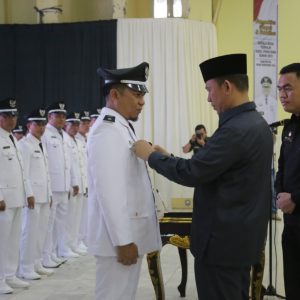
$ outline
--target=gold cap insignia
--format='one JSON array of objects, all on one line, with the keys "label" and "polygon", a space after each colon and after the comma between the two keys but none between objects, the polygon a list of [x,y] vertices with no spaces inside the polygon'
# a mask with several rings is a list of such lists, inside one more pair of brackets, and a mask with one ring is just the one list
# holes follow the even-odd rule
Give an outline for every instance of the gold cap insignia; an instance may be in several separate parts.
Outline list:
[{"label": "gold cap insignia", "polygon": [[11,108],[15,108],[16,106],[16,100],[10,99],[9,102],[9,104]]}]

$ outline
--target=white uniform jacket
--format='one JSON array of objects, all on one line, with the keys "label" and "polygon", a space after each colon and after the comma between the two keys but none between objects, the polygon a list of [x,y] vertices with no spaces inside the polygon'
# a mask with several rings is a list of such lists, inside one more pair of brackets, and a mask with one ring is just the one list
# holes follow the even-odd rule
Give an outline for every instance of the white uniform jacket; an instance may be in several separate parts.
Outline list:
[{"label": "white uniform jacket", "polygon": [[82,134],[78,132],[75,137],[77,139],[79,139],[83,144],[85,149],[86,147],[86,139]]},{"label": "white uniform jacket", "polygon": [[[87,144],[88,166],[88,181],[89,195],[88,203],[89,207],[88,228],[88,240],[89,252],[94,255],[103,256],[116,256],[116,251],[115,246],[124,245],[134,242],[138,247],[138,251],[140,255],[160,249],[161,245],[161,241],[158,223],[155,210],[155,205],[150,181],[145,162],[134,155],[130,148],[136,138],[129,125],[126,119],[116,112],[108,108],[103,108],[100,115],[90,131]],[[107,114],[116,118],[112,121],[107,121],[103,120]]]},{"label": "white uniform jacket", "polygon": [[9,132],[5,131],[4,129],[0,128],[0,200],[4,200],[7,208],[23,207],[25,204],[26,197],[30,196],[28,190],[28,186],[26,178],[24,174],[24,168],[22,156],[18,146],[17,140],[14,137],[16,148],[13,143],[9,137]]},{"label": "white uniform jacket", "polygon": [[75,138],[75,139],[70,136],[68,136],[68,140],[69,140],[68,144],[70,148],[71,156],[71,163],[73,168],[74,174],[74,175],[77,179],[78,184],[79,188],[79,193],[84,194],[86,193],[87,186],[86,169],[86,160],[85,155],[86,157],[85,149],[83,144],[79,139]]},{"label": "white uniform jacket", "polygon": [[83,162],[85,178],[86,188],[88,187],[87,184],[87,139],[82,134],[78,133],[77,132],[76,137],[75,135],[77,141],[78,139],[81,142],[82,148]]},{"label": "white uniform jacket", "polygon": [[25,176],[27,177],[30,195],[34,196],[36,203],[46,203],[50,201],[51,194],[50,178],[48,168],[48,164],[47,149],[43,144],[43,152],[39,145],[41,141],[29,133],[26,137],[22,138],[19,142],[19,146],[23,157],[24,163]]},{"label": "white uniform jacket", "polygon": [[78,184],[76,177],[74,173],[71,169],[71,157],[70,148],[68,145],[68,136],[63,130],[63,138],[60,134],[56,128],[49,124],[47,124],[42,140],[47,149],[49,165],[49,171],[51,183],[52,192],[69,192],[70,188]]}]

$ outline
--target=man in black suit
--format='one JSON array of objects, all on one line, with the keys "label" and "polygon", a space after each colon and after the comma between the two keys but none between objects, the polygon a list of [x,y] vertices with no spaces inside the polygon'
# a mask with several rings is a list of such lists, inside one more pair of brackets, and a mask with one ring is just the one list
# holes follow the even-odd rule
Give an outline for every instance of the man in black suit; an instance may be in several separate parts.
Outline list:
[{"label": "man in black suit", "polygon": [[133,150],[138,157],[148,161],[150,167],[169,179],[175,182],[186,186],[195,187],[193,216],[191,236],[191,251],[195,258],[195,276],[199,300],[234,300],[249,299],[250,267],[258,261],[263,248],[266,235],[271,197],[271,181],[272,135],[268,125],[255,108],[255,104],[248,99],[248,82],[246,60],[246,54],[231,54],[210,59],[200,64],[200,68],[208,91],[208,100],[219,115],[219,127],[201,150],[190,159],[175,157],[159,146],[151,146],[145,141],[138,141],[133,146]]},{"label": "man in black suit", "polygon": [[281,140],[282,141],[279,160],[278,161],[278,170],[276,178],[277,206],[284,214],[284,229],[282,235],[282,245],[283,257],[284,275],[285,291],[287,300],[296,300],[300,299],[300,261],[299,257],[300,251],[300,188],[299,184],[300,180],[300,158],[299,154],[300,144],[300,63],[293,63],[283,67],[280,71],[280,75],[277,86],[278,90],[279,98],[285,112],[291,113],[291,118],[284,123]]}]

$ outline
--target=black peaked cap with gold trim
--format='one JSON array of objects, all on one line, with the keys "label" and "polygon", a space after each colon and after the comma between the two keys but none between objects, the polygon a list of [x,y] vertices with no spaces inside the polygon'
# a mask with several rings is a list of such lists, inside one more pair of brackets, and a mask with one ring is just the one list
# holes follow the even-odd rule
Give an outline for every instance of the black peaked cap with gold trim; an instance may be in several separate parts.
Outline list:
[{"label": "black peaked cap with gold trim", "polygon": [[80,122],[81,115],[80,112],[72,112],[68,114],[66,118],[66,122]]},{"label": "black peaked cap with gold trim", "polygon": [[91,111],[90,116],[92,118],[96,118],[100,115],[101,111],[101,108],[97,108],[97,109]]},{"label": "black peaked cap with gold trim", "polygon": [[47,121],[46,114],[46,109],[42,108],[37,108],[32,111],[27,115],[26,116],[26,120],[29,121]]},{"label": "black peaked cap with gold trim", "polygon": [[5,99],[4,99],[0,101],[0,113],[9,113],[13,115],[17,115],[17,103],[15,99],[15,98],[10,97]]},{"label": "black peaked cap with gold trim", "polygon": [[12,131],[14,133],[18,133],[25,134],[27,130],[26,131],[26,127],[21,124],[17,125]]},{"label": "black peaked cap with gold trim", "polygon": [[224,76],[242,74],[247,75],[247,58],[246,54],[230,54],[228,55],[220,56],[209,59],[203,62],[199,65],[204,81],[207,82],[208,80]]},{"label": "black peaked cap with gold trim", "polygon": [[146,61],[136,66],[131,68],[117,69],[111,70],[113,69],[98,68],[97,71],[98,74],[101,78],[103,82],[104,94],[107,94],[111,85],[120,83],[126,85],[133,90],[138,91],[144,93],[148,92],[145,82],[147,80],[149,71],[149,65]]},{"label": "black peaked cap with gold trim", "polygon": [[87,111],[85,110],[81,112],[80,115],[80,120],[83,121],[87,121],[85,120],[89,121],[91,119],[90,115],[90,111]]},{"label": "black peaked cap with gold trim", "polygon": [[57,101],[59,102],[55,102],[49,105],[47,108],[48,113],[62,113],[67,114],[66,104],[62,101]]}]

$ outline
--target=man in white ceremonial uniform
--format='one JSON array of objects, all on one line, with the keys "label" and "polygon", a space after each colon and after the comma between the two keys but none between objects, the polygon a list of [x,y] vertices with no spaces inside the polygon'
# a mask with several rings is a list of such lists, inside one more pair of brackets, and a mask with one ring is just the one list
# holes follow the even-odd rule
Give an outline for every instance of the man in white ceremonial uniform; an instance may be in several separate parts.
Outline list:
[{"label": "man in white ceremonial uniform", "polygon": [[66,232],[65,228],[69,197],[70,188],[73,187],[73,192],[75,195],[78,191],[78,185],[73,171],[72,173],[70,151],[67,141],[69,136],[62,130],[65,124],[66,114],[65,104],[61,101],[52,104],[47,108],[48,112],[48,123],[46,126],[45,132],[42,138],[43,143],[47,149],[49,165],[49,171],[51,183],[52,199],[52,203],[48,227],[48,231],[43,252],[43,265],[46,267],[56,267],[64,261],[58,256],[71,257],[75,253],[62,253],[66,240]]},{"label": "man in white ceremonial uniform", "polygon": [[24,175],[23,162],[22,157],[17,144],[17,140],[12,136],[12,129],[16,127],[17,117],[16,100],[10,98],[0,101],[0,189],[0,235],[1,239],[0,246],[0,294],[5,294],[12,293],[14,288],[26,288],[30,284],[16,277],[16,274],[19,262],[19,245],[21,230],[21,216],[22,208],[25,204],[26,197],[29,196],[27,192],[27,183]]},{"label": "man in white ceremonial uniform", "polygon": [[137,120],[144,104],[144,96],[147,91],[145,84],[149,63],[143,63],[133,68],[113,70],[99,68],[98,73],[103,81],[106,104],[97,120],[90,130],[87,146],[88,160],[88,184],[89,196],[88,203],[89,207],[88,230],[88,252],[96,257],[96,300],[131,300],[135,299],[143,254],[161,249],[161,240],[150,179],[145,162],[136,157],[131,150],[131,146],[137,138],[129,122]]},{"label": "man in white ceremonial uniform", "polygon": [[66,241],[64,252],[68,252],[72,251],[79,254],[83,255],[87,254],[87,250],[79,248],[79,232],[82,213],[83,204],[87,191],[86,167],[85,148],[83,144],[80,140],[76,138],[79,129],[80,119],[80,113],[75,112],[68,114],[64,128],[69,137],[69,145],[71,152],[71,162],[74,169],[75,175],[77,177],[79,190],[75,196],[71,193],[69,201],[69,206],[67,214],[66,224],[67,234],[67,243]]},{"label": "man in white ceremonial uniform", "polygon": [[42,266],[42,252],[47,233],[51,201],[51,192],[50,179],[48,169],[48,160],[46,147],[42,146],[41,138],[45,130],[46,120],[45,109],[35,109],[26,117],[27,121],[27,125],[29,133],[24,138],[19,141],[20,148],[24,162],[25,175],[27,179],[29,188],[29,193],[31,196],[31,201],[23,210],[22,235],[21,240],[20,255],[19,276],[26,279],[31,280],[41,279],[41,275],[51,275],[54,270],[47,269]]},{"label": "man in white ceremonial uniform", "polygon": [[26,134],[26,128],[21,124],[17,125],[12,131],[12,132],[14,136],[17,140],[18,141],[22,139]]},{"label": "man in white ceremonial uniform", "polygon": [[95,110],[91,112],[90,117],[90,127],[92,127],[94,123],[95,123],[101,112],[101,110],[102,109],[99,108],[95,109]]},{"label": "man in white ceremonial uniform", "polygon": [[[83,111],[80,116],[80,123],[78,133],[76,134],[76,138],[80,140],[82,142],[84,153],[83,161],[84,165],[85,175],[87,172],[87,158],[86,147],[88,134],[90,127],[91,120],[90,113],[89,111]],[[84,196],[83,200],[83,204],[80,225],[79,232],[79,236],[78,240],[79,244],[78,246],[78,250],[87,251],[86,242],[87,244],[87,233],[88,211],[88,190],[87,192]]]}]

